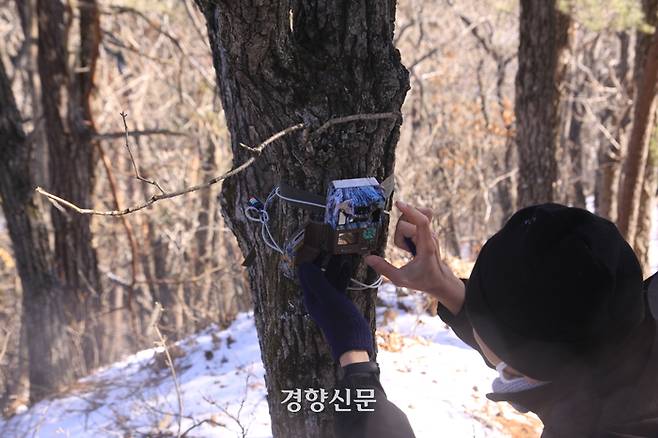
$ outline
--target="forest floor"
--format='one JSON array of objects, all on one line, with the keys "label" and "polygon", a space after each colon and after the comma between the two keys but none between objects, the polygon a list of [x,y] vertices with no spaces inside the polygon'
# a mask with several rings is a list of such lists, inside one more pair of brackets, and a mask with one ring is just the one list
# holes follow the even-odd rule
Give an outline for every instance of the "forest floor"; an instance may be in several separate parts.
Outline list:
[{"label": "forest floor", "polygon": [[[440,319],[424,312],[421,296],[415,293],[399,298],[392,285],[386,283],[378,293],[383,305],[378,310],[378,359],[382,372],[382,383],[389,398],[406,413],[418,438],[441,436],[470,437],[538,436],[541,424],[535,416],[518,414],[509,404],[490,402],[485,396],[496,373],[485,366],[478,354],[460,341]],[[79,381],[58,398],[43,401],[7,420],[0,420],[0,436],[7,438],[21,437],[46,438],[175,437],[178,427],[178,398],[174,382],[161,348],[154,348],[134,354]],[[226,329],[210,328],[168,348],[174,360],[182,401],[181,433],[188,437],[271,437],[271,432],[262,365],[252,313],[243,313]]]}]

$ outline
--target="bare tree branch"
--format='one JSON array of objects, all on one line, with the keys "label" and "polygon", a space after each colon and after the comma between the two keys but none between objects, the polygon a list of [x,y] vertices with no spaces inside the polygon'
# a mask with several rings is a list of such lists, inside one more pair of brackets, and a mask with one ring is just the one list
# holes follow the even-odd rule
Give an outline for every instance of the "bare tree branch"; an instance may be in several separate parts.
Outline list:
[{"label": "bare tree branch", "polygon": [[391,118],[400,118],[401,114],[398,112],[390,112],[386,113],[359,114],[342,117],[334,118],[327,121],[310,135],[312,137],[316,137],[324,132],[333,125],[363,120],[375,120]]},{"label": "bare tree branch", "polygon": [[[258,145],[253,147],[242,144],[240,145],[257,155],[248,159],[240,165],[222,175],[213,178],[201,184],[189,187],[173,192],[165,192],[156,181],[143,178],[140,174],[128,143],[128,131],[125,119],[128,115],[121,113],[124,123],[126,144],[137,179],[144,181],[157,187],[162,193],[152,195],[149,199],[140,204],[122,209],[104,211],[81,207],[69,201],[47,191],[40,187],[36,187],[35,191],[44,196],[59,209],[63,210],[67,208],[80,214],[117,217],[133,213],[146,208],[161,200],[174,198],[207,188],[244,170],[253,164],[264,148],[279,139],[294,132],[309,128],[305,123],[299,123],[289,127],[273,135]],[[330,119],[317,129],[309,134],[308,138],[316,137],[334,125],[358,121],[377,120],[402,117],[399,112],[384,113],[358,114]]]},{"label": "bare tree branch", "polygon": [[179,412],[178,410],[177,438],[181,438],[181,424],[183,416],[183,405],[182,396],[173,361],[168,349],[165,338],[158,327],[159,321],[163,311],[163,307],[160,303],[156,303],[157,317],[152,327],[155,331],[159,340],[155,344],[162,347],[166,356],[166,361],[172,375],[174,382],[177,397]]},{"label": "bare tree branch", "polygon": [[11,336],[12,334],[11,330],[5,330],[5,336],[3,340],[2,345],[0,348],[0,362],[1,364],[3,359],[6,354]]},{"label": "bare tree branch", "polygon": [[[129,131],[127,135],[131,137],[137,137],[157,135],[172,136],[176,136],[189,137],[189,134],[182,132],[175,131],[164,129],[147,129],[143,130],[139,130]],[[99,133],[93,137],[97,140],[110,140],[120,138],[125,136],[126,134],[125,132],[110,132],[108,133]]]},{"label": "bare tree branch", "polygon": [[213,426],[226,427],[226,426],[216,421],[211,418],[207,418],[198,422],[196,422],[186,430],[182,433],[180,437],[183,438],[187,437],[190,432],[206,423],[210,424]]},{"label": "bare tree branch", "polygon": [[291,126],[276,134],[275,134],[259,145],[253,148],[242,143],[239,145],[255,153],[260,154],[265,147],[270,144],[276,140],[285,136],[291,133],[299,130],[305,127],[304,123],[299,123],[299,124]]},{"label": "bare tree branch", "polygon": [[159,189],[162,194],[167,194],[157,181],[147,179],[141,176],[139,172],[138,167],[134,158],[133,154],[129,145],[128,136],[128,129],[126,120],[127,116],[126,112],[121,112],[120,114],[122,118],[124,126],[125,140],[125,146],[128,151],[130,158],[135,174],[135,178],[142,181],[147,183],[153,185]]}]

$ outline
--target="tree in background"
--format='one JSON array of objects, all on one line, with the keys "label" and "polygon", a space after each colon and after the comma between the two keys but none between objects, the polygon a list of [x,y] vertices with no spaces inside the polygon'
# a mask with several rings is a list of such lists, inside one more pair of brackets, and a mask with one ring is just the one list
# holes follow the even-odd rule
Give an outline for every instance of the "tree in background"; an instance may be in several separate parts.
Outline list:
[{"label": "tree in background", "polygon": [[[49,162],[48,189],[80,205],[91,205],[98,151],[94,137],[96,133],[91,109],[90,97],[94,84],[94,77],[100,42],[99,10],[95,0],[86,1],[78,6],[79,17],[78,22],[79,44],[74,65],[70,64],[68,55],[69,33],[73,17],[65,4],[58,0],[37,0],[38,39],[38,71],[43,92],[41,94]],[[99,309],[102,290],[98,268],[96,251],[92,244],[91,216],[73,215],[54,206],[50,209],[55,238],[53,259],[58,276],[66,286],[64,294],[60,297],[76,324],[70,327],[70,334],[81,337],[75,341],[84,354],[85,360],[80,363],[84,367],[94,367],[103,362],[102,333],[93,317]]]},{"label": "tree in background", "polygon": [[[601,81],[611,89],[616,90],[615,95],[621,97],[623,101],[616,105],[610,105],[604,109],[595,121],[599,127],[600,148],[597,154],[598,169],[596,177],[595,204],[597,214],[614,222],[617,220],[619,193],[619,184],[621,171],[623,148],[627,132],[631,122],[631,106],[630,97],[632,93],[632,68],[631,63],[634,52],[631,45],[631,31],[624,29],[618,31],[615,39],[618,47],[618,52],[614,58],[616,62],[611,70],[602,75]],[[606,57],[597,55],[595,51],[589,57],[594,63]]]},{"label": "tree in background", "polygon": [[[31,163],[33,147],[24,135],[11,87],[3,66],[1,103],[5,111],[2,135],[4,147],[2,196],[4,209],[23,286],[23,323],[28,342],[30,398],[37,399],[56,390],[102,362],[99,327],[89,327],[101,293],[95,250],[92,246],[89,217],[75,216],[53,208],[51,215],[55,236],[55,249],[51,252],[44,216],[35,205],[31,191],[35,185]],[[97,5],[92,1],[80,7],[80,48],[74,74],[68,64],[67,49],[69,18],[65,5],[58,1],[39,0],[37,6],[39,55],[38,60],[40,83],[47,92],[41,93],[50,159],[50,179],[58,191],[79,202],[88,203],[92,192],[95,168],[95,148],[92,142],[94,133],[89,100],[100,38]],[[29,17],[27,4],[17,2],[22,17]]]},{"label": "tree in background", "polygon": [[[408,77],[393,42],[396,2],[375,0],[323,0],[293,3],[270,1],[258,3],[197,0],[206,18],[219,87],[230,133],[235,164],[243,162],[254,153],[240,144],[256,145],[271,134],[301,123],[313,129],[308,139],[299,133],[281,139],[262,151],[254,165],[224,183],[221,200],[224,214],[245,256],[254,250],[254,262],[248,269],[263,363],[265,368],[273,436],[290,438],[333,435],[331,413],[307,415],[291,415],[281,403],[283,389],[304,388],[331,388],[335,381],[335,367],[321,334],[305,313],[298,287],[281,276],[278,257],[261,241],[260,227],[246,220],[243,210],[251,196],[265,197],[279,181],[318,193],[325,193],[329,182],[335,179],[372,176],[381,180],[392,173],[401,120],[398,115],[408,88]],[[298,209],[284,203],[271,215],[279,219],[271,227],[278,242],[296,231],[305,223]],[[317,136],[313,134],[323,123],[341,116],[390,112],[393,116],[370,121],[358,120],[337,126],[328,126]],[[375,290],[352,296],[374,328]],[[357,275],[362,278],[365,272],[362,264]]]},{"label": "tree in background", "polygon": [[566,65],[563,54],[569,43],[570,18],[556,8],[556,0],[522,0],[520,18],[520,39],[518,55],[518,70],[516,78],[516,89],[515,108],[517,132],[516,137],[519,170],[518,187],[518,208],[543,202],[559,201],[558,145],[561,126],[560,113],[560,105],[563,79]]},{"label": "tree in background", "polygon": [[29,376],[32,398],[37,399],[71,382],[76,375],[69,361],[75,354],[67,329],[69,321],[62,298],[66,290],[53,270],[53,255],[49,247],[46,222],[35,202],[32,182],[29,169],[30,148],[22,128],[21,119],[4,66],[0,62],[0,193],[3,211],[13,245],[13,250],[23,289],[24,323],[27,331],[29,362]]},{"label": "tree in background", "polygon": [[[643,8],[647,22],[654,27],[654,31],[650,34],[638,32],[636,44],[634,74],[634,96],[633,119],[631,132],[626,150],[626,154],[619,194],[618,227],[628,241],[635,244],[637,250],[636,235],[639,230],[645,229],[640,239],[648,239],[649,230],[640,218],[642,192],[645,181],[645,174],[649,173],[647,180],[648,185],[653,185],[652,178],[653,162],[649,158],[651,134],[654,124],[656,82],[658,78],[658,34],[655,30],[655,26],[658,22],[656,17],[658,1],[654,0],[643,0]],[[645,196],[644,203],[651,204],[650,199]],[[644,214],[650,218],[651,210]],[[655,189],[651,197],[655,197]],[[640,251],[644,253],[649,251]]]},{"label": "tree in background", "polygon": [[[95,2],[79,2],[69,9],[66,2],[21,1],[0,4],[0,30],[6,43],[1,54],[9,81],[2,96],[3,109],[16,108],[20,131],[27,133],[24,145],[11,155],[11,166],[2,195],[4,208],[16,213],[20,210],[12,201],[23,200],[31,222],[42,224],[33,250],[29,239],[16,240],[27,228],[9,213],[0,218],[0,256],[11,254],[11,264],[1,263],[2,279],[22,277],[22,282],[4,282],[0,325],[11,341],[1,364],[0,403],[4,409],[7,401],[27,403],[29,380],[32,380],[33,400],[49,394],[100,364],[123,354],[152,346],[155,300],[166,305],[160,328],[171,341],[214,323],[223,325],[250,305],[242,268],[231,254],[238,249],[233,237],[225,228],[211,191],[150,209],[153,213],[95,220],[58,204],[62,209],[52,208],[45,197],[35,198],[27,191],[39,186],[83,207],[106,206],[119,209],[160,192],[135,177],[136,167],[145,175],[155,175],[166,189],[207,181],[228,166],[225,124],[214,116],[218,103],[212,71],[212,61],[201,25],[203,18],[192,5],[172,1],[162,10],[149,12],[153,20],[136,8],[106,4],[101,31]],[[23,265],[44,267],[43,282],[37,274],[25,279]],[[119,111],[132,112],[127,124],[135,129],[123,128]],[[185,126],[185,133],[169,129],[159,129],[161,125]],[[129,140],[133,145],[134,160],[125,148]],[[3,140],[15,132],[8,129],[2,132]],[[192,24],[197,32],[182,32]],[[104,34],[99,53],[99,31]],[[19,143],[7,140],[8,147]]]}]

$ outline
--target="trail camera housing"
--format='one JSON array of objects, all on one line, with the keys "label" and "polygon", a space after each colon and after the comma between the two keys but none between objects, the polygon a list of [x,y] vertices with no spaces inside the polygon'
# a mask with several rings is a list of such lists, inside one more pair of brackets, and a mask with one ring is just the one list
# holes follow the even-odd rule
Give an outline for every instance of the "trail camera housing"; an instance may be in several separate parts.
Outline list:
[{"label": "trail camera housing", "polygon": [[346,254],[363,255],[375,251],[382,232],[385,216],[390,208],[390,200],[394,187],[394,179],[392,175],[380,184],[374,177],[337,180],[332,181],[327,190],[326,197],[298,190],[283,183],[279,185],[280,194],[287,202],[310,211],[316,215],[316,221],[311,221],[302,229],[289,238],[283,246],[283,256],[281,262],[281,269],[285,276],[296,281],[296,267],[303,262],[313,261],[320,255]]},{"label": "trail camera housing", "polygon": [[332,181],[328,189],[325,211],[325,223],[331,227],[327,246],[331,254],[354,254],[363,255],[375,250],[381,230],[387,200],[383,189],[375,178],[358,178]]}]

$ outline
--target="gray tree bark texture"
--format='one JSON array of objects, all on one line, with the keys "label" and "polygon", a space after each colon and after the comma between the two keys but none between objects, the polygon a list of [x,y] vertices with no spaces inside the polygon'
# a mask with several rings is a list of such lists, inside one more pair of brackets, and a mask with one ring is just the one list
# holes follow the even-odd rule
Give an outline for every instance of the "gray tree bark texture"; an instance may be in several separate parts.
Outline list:
[{"label": "gray tree bark texture", "polygon": [[520,41],[518,55],[518,70],[516,78],[515,110],[517,129],[516,137],[519,169],[518,186],[518,208],[538,203],[558,201],[559,188],[558,155],[561,124],[560,115],[561,86],[566,68],[563,52],[569,43],[569,17],[559,11],[556,6],[556,0],[522,0],[520,18]]},{"label": "gray tree bark texture", "polygon": [[71,382],[75,375],[69,363],[74,351],[65,328],[67,319],[62,299],[63,287],[52,268],[53,258],[50,250],[46,223],[34,201],[35,194],[29,171],[30,151],[9,81],[3,66],[0,61],[0,196],[4,213],[23,290],[23,322],[28,340],[30,394],[31,400],[37,400]]},{"label": "gray tree bark texture", "polygon": [[[50,191],[78,205],[91,206],[95,177],[95,167],[98,157],[97,146],[93,139],[95,129],[90,104],[90,99],[100,39],[99,12],[95,0],[89,1],[79,7],[80,44],[74,66],[70,66],[67,46],[73,11],[60,0],[37,0],[38,29],[38,67],[42,90],[42,104],[49,160]],[[53,207],[51,213],[55,238],[54,245],[54,260],[57,271],[67,288],[63,298],[69,305],[69,310],[74,317],[77,332],[82,336],[81,344],[84,355],[81,372],[86,374],[87,366],[94,367],[103,363],[101,342],[102,336],[98,324],[92,319],[100,305],[101,283],[97,263],[96,251],[92,244],[91,216],[65,213]]]},{"label": "gray tree bark texture", "polygon": [[[629,242],[634,242],[637,229],[644,178],[649,152],[649,146],[651,133],[654,127],[656,83],[658,79],[658,31],[649,36],[638,33],[636,48],[634,78],[634,97],[633,120],[631,131],[627,146],[619,195],[617,224],[621,232]],[[658,0],[643,0],[643,9],[648,23],[655,25],[658,21],[656,14],[658,7]]]},{"label": "gray tree bark texture", "polygon": [[[409,86],[408,74],[393,43],[395,0],[368,0],[260,1],[196,0],[205,16],[224,110],[231,136],[234,165],[245,161],[252,155],[240,143],[254,146],[275,133],[302,121],[313,128],[335,117],[357,114],[399,111]],[[254,261],[248,269],[255,319],[265,371],[273,436],[279,438],[333,437],[332,413],[327,410],[320,415],[306,409],[291,415],[281,403],[284,389],[332,388],[335,382],[336,368],[323,337],[304,309],[299,288],[280,274],[280,258],[263,244],[258,225],[246,220],[243,209],[251,195],[263,199],[278,182],[282,181],[301,189],[323,194],[332,179],[372,176],[381,180],[392,173],[401,120],[392,118],[373,121],[358,121],[333,126],[316,138],[307,138],[301,133],[290,135],[268,146],[250,168],[224,182],[221,198],[223,213],[245,256],[254,250]],[[287,204],[278,204],[271,212],[273,236],[280,242],[305,224],[305,213]],[[375,290],[349,294],[374,328]],[[355,270],[355,276],[366,281],[374,280],[374,273],[367,274],[363,263]],[[379,246],[382,251],[385,241],[383,235]]]},{"label": "gray tree bark texture", "polygon": [[[656,117],[655,101],[649,119],[646,136],[647,157],[642,178],[642,187],[639,201],[635,231],[633,247],[641,263],[645,277],[653,274],[649,258],[649,249],[651,241],[651,224],[656,202],[656,192],[658,188],[658,164],[655,123]],[[646,64],[652,44],[652,35],[642,32],[637,32],[636,45],[636,53],[634,77],[636,87],[641,86],[644,73],[643,68]],[[643,5],[646,22],[655,27],[658,23],[657,11],[658,7],[658,0],[644,0]]]},{"label": "gray tree bark texture", "polygon": [[643,182],[637,226],[633,247],[642,267],[645,278],[652,275],[649,254],[651,239],[652,218],[656,205],[656,192],[658,189],[658,161],[655,138],[652,139]]},{"label": "gray tree bark texture", "polygon": [[[597,172],[595,206],[597,214],[613,222],[617,222],[619,182],[621,170],[622,151],[619,145],[623,146],[626,132],[631,123],[630,112],[630,107],[625,107],[620,110],[606,109],[600,117],[600,123],[605,126],[611,126],[610,131],[617,144],[613,144],[604,134],[599,135],[600,147],[598,155],[599,168]],[[618,82],[628,95],[632,95],[633,83],[630,73],[632,72],[631,63],[631,57],[635,55],[631,47],[631,37],[628,31],[618,32],[619,50],[619,59],[615,67],[615,74]],[[616,82],[608,79],[605,85],[616,86]]]},{"label": "gray tree bark texture", "polygon": [[[92,246],[88,217],[64,214],[54,209],[52,216],[56,247],[51,250],[45,218],[33,199],[35,182],[30,168],[34,150],[22,131],[21,120],[7,76],[2,67],[0,101],[0,194],[23,290],[23,305],[22,322],[28,338],[30,394],[31,400],[37,400],[59,389],[87,370],[87,364],[97,365],[100,361],[98,356],[97,331],[83,340],[73,339],[71,333],[86,327],[90,296],[98,296],[100,288],[95,252]],[[79,9],[81,41],[75,73],[69,69],[67,51],[68,7],[59,1],[38,0],[37,7],[39,38],[38,68],[42,90],[44,125],[46,129],[53,190],[62,196],[82,205],[88,205],[93,188],[94,146],[91,141],[93,129],[89,99],[99,39],[98,10],[92,0]],[[87,355],[78,354],[81,348]]]}]

